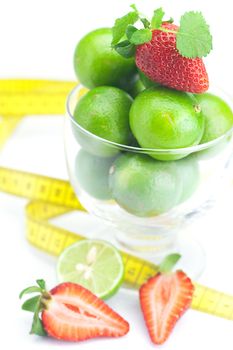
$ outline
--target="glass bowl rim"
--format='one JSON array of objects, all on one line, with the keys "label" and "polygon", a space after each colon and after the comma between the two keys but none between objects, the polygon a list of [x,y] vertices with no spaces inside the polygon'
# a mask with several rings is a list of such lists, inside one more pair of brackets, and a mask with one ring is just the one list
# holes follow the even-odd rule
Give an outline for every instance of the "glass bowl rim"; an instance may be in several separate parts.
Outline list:
[{"label": "glass bowl rim", "polygon": [[[121,144],[105,139],[94,134],[84,128],[75,121],[71,112],[70,107],[70,102],[74,94],[83,88],[85,88],[81,83],[77,83],[77,84],[70,92],[67,97],[66,102],[66,110],[71,121],[75,126],[77,128],[83,133],[99,142],[109,145],[111,147],[119,149],[123,151],[133,152],[138,153],[148,153],[171,154],[186,153],[190,154],[196,152],[210,148],[216,145],[229,136],[233,133],[233,127],[226,132],[226,133],[215,139],[205,143],[187,147],[172,149],[167,148],[167,149],[144,148]],[[225,95],[228,99],[232,101],[231,97],[223,90],[219,88],[215,87]]]}]

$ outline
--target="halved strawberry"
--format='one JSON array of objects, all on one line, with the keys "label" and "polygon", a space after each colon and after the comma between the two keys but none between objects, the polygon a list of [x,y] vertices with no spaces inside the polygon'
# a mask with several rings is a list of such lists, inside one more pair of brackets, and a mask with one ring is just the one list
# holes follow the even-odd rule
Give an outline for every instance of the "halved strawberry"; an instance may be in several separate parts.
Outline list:
[{"label": "halved strawberry", "polygon": [[60,339],[77,341],[97,337],[117,337],[122,336],[129,331],[129,324],[119,315],[100,299],[88,290],[79,285],[71,283],[64,283],[59,285],[50,291],[52,297],[48,304],[48,308],[42,312],[42,322],[46,332],[51,336]]},{"label": "halved strawberry", "polygon": [[178,271],[171,273],[160,273],[148,280],[140,289],[140,299],[141,307],[144,317],[152,342],[156,344],[161,344],[165,342],[169,336],[177,321],[190,306],[194,290],[194,286],[188,276],[183,271]]},{"label": "halved strawberry", "polygon": [[[37,318],[37,320],[32,323],[41,323],[41,325],[48,335],[54,338],[69,341],[82,341],[90,338],[103,337],[119,337],[125,335],[129,330],[129,324],[118,314],[114,311],[106,304],[87,289],[77,284],[66,282],[68,283],[63,283],[54,288],[49,292],[42,290],[38,300],[38,308],[30,311],[34,311]],[[32,333],[40,334],[41,329],[37,332],[37,325],[32,329]],[[42,311],[41,318],[38,319],[38,315],[40,311]]]}]

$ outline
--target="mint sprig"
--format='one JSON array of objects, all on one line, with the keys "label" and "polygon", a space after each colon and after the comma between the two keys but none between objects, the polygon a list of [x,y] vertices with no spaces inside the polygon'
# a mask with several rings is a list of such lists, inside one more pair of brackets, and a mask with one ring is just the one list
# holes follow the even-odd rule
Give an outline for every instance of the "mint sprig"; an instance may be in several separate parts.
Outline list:
[{"label": "mint sprig", "polygon": [[125,58],[129,58],[134,56],[136,48],[129,40],[125,40],[115,45],[115,49],[119,54]]},{"label": "mint sprig", "polygon": [[[178,30],[171,30],[167,28],[164,28],[163,23],[172,23],[174,19],[170,18],[167,22],[163,20],[165,15],[164,9],[160,8],[156,9],[150,22],[146,17],[141,15],[135,5],[131,5],[132,11],[122,17],[117,19],[112,30],[113,35],[112,46],[118,53],[127,58],[131,57],[135,54],[136,46],[152,41],[152,31],[155,30],[176,34],[176,47],[180,54],[185,57],[190,58],[204,57],[208,55],[212,48],[212,37],[208,26],[201,12],[195,12],[193,11],[187,12],[180,18],[180,25]],[[142,28],[138,28],[134,25],[140,21]],[[120,41],[126,36],[127,40]]]},{"label": "mint sprig", "polygon": [[128,25],[126,29],[126,36],[128,39],[129,41],[134,33],[135,32],[139,30],[134,26],[132,25]]},{"label": "mint sprig", "polygon": [[154,11],[154,14],[151,21],[151,29],[159,29],[162,25],[162,21],[165,14],[165,13],[162,8],[158,8],[158,9]]},{"label": "mint sprig", "polygon": [[131,44],[138,45],[143,44],[143,43],[151,41],[152,37],[152,33],[150,29],[146,28],[144,29],[140,29],[135,31],[130,38],[130,40]]},{"label": "mint sprig", "polygon": [[112,45],[116,45],[122,39],[125,34],[128,25],[136,23],[139,17],[139,15],[135,8],[134,11],[129,12],[129,13],[124,16],[120,18],[116,19],[114,26],[112,29],[113,38],[112,41]]},{"label": "mint sprig", "polygon": [[149,20],[147,18],[143,17],[141,18],[140,19],[141,23],[143,24],[144,28],[150,28],[151,25]]}]

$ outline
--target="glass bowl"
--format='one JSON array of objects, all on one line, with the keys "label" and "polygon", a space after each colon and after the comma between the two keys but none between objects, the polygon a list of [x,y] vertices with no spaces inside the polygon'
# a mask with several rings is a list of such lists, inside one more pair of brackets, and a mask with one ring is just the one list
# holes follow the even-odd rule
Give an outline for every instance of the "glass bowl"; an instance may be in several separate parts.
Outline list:
[{"label": "glass bowl", "polygon": [[[205,258],[202,248],[193,238],[189,237],[187,228],[191,222],[213,206],[224,183],[224,175],[233,150],[232,129],[219,138],[207,143],[180,149],[143,149],[138,147],[121,145],[101,138],[87,131],[75,122],[73,114],[77,102],[88,90],[79,85],[72,90],[67,100],[67,112],[65,123],[65,148],[67,165],[71,183],[79,200],[89,213],[98,217],[103,221],[103,232],[98,232],[98,238],[104,237],[113,240],[122,249],[157,263],[167,254],[178,251],[182,256],[179,267],[184,269],[193,278],[197,278],[203,270]],[[126,163],[141,158],[150,163],[151,175],[144,179],[144,173],[129,174],[124,168]],[[218,89],[213,89],[209,91],[221,97],[231,105],[231,101],[225,93]],[[183,158],[175,161],[159,161],[152,158],[152,154],[160,156],[167,156],[173,159]]]}]

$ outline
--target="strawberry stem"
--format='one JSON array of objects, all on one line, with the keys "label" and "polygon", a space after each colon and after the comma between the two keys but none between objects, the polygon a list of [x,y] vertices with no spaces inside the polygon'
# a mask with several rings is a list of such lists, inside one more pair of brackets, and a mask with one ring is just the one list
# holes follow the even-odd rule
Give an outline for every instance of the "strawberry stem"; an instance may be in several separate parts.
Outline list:
[{"label": "strawberry stem", "polygon": [[166,29],[166,28],[161,27],[157,30],[159,30],[163,32],[177,34],[178,31]]},{"label": "strawberry stem", "polygon": [[40,293],[35,296],[27,300],[23,303],[22,308],[23,310],[32,312],[34,313],[32,325],[31,329],[30,334],[36,334],[42,336],[48,335],[47,334],[44,329],[43,326],[40,316],[41,312],[48,307],[48,304],[51,298],[52,298],[49,292],[47,292],[46,288],[45,281],[41,279],[36,280],[37,286],[32,286],[25,289],[21,292],[19,297],[22,298],[25,294],[36,293]]},{"label": "strawberry stem", "polygon": [[51,297],[50,293],[49,293],[46,291],[42,293],[40,302],[42,309],[47,309],[48,307],[49,301],[50,301],[52,297]]},{"label": "strawberry stem", "polygon": [[159,272],[162,273],[167,273],[171,272],[173,268],[177,263],[180,260],[181,256],[180,254],[176,253],[175,253],[167,256],[163,259],[159,267]]}]

